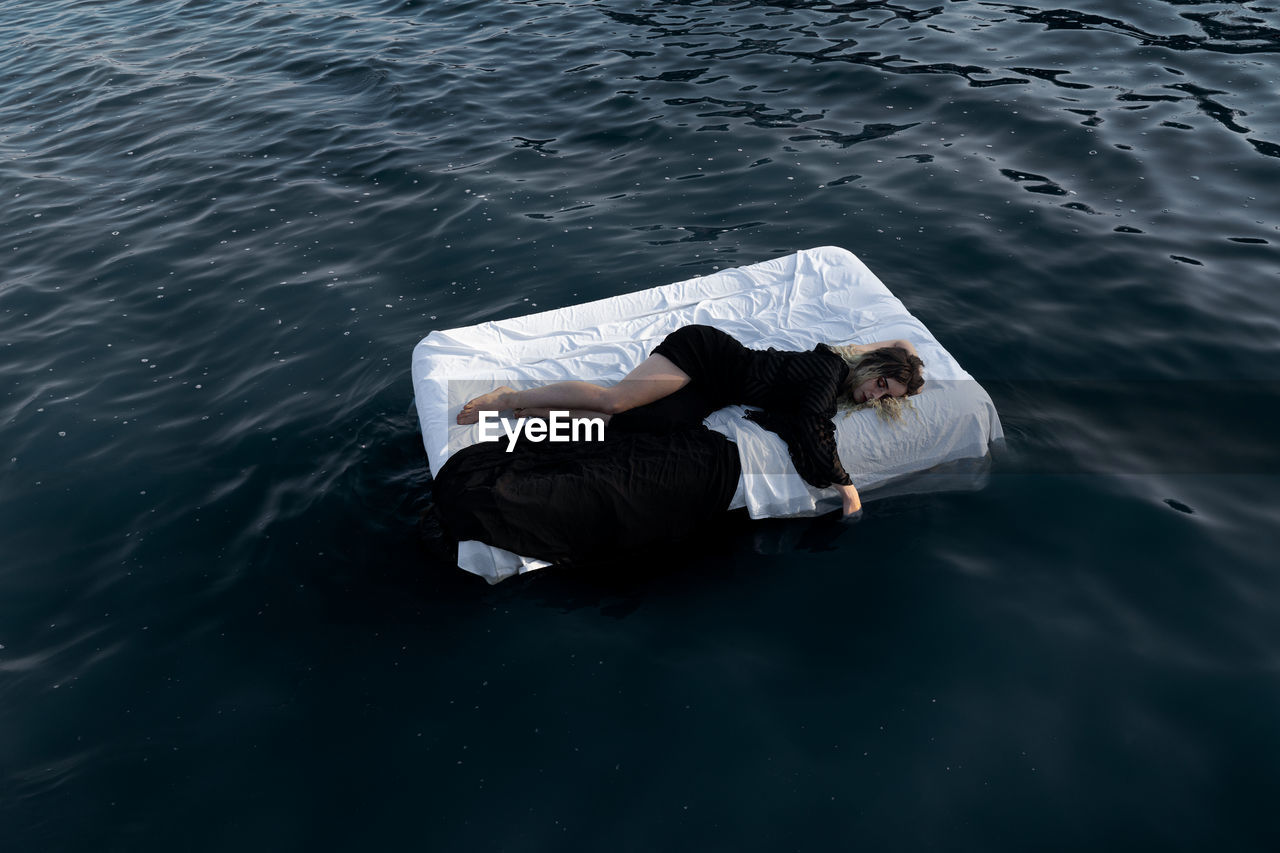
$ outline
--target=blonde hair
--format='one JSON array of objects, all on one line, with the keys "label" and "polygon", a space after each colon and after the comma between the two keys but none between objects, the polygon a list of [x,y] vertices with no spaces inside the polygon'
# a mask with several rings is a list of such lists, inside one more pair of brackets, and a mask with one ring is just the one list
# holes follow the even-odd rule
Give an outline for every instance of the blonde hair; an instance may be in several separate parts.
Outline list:
[{"label": "blonde hair", "polygon": [[838,394],[837,403],[840,410],[851,411],[868,408],[875,409],[880,418],[887,421],[901,421],[905,411],[912,407],[908,398],[885,396],[862,403],[855,403],[853,396],[854,390],[868,380],[884,378],[896,380],[906,387],[908,396],[915,393],[923,386],[923,362],[919,357],[902,347],[892,346],[869,351],[855,350],[853,345],[827,346],[842,358],[850,368],[847,377]]}]

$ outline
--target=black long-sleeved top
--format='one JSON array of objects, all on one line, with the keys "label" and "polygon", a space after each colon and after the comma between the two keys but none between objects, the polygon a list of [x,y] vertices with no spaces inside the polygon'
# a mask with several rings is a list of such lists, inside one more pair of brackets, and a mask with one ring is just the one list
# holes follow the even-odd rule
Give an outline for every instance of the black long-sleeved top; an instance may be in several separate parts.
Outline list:
[{"label": "black long-sleeved top", "polygon": [[749,349],[724,332],[708,326],[691,325],[670,334],[653,352],[665,356],[689,375],[712,409],[735,403],[757,408],[748,412],[747,417],[783,438],[799,476],[815,487],[852,484],[839,458],[833,421],[839,391],[847,376],[848,366],[840,356],[823,343],[805,352]]}]

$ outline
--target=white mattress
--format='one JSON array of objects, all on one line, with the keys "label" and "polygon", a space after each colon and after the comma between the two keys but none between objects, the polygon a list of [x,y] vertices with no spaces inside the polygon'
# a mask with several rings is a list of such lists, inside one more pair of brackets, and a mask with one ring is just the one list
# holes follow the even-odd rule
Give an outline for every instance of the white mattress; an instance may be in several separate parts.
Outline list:
[{"label": "white mattress", "polygon": [[[901,337],[913,342],[925,364],[925,385],[902,423],[886,423],[869,409],[836,415],[840,459],[865,501],[876,498],[876,489],[947,463],[985,458],[990,444],[1004,434],[989,396],[927,330],[854,254],[836,247],[820,247],[773,260],[630,294],[515,318],[429,334],[415,348],[412,361],[413,384],[424,443],[432,470],[437,472],[452,453],[479,440],[479,426],[458,426],[454,419],[463,402],[498,385],[520,379],[540,383],[571,379],[611,382],[620,379],[671,331],[694,322],[722,328],[749,347],[808,350],[818,343],[864,343]],[[705,423],[737,443],[744,472],[731,508],[746,506],[755,518],[820,514],[840,506],[838,491],[813,489],[795,473],[783,440],[742,417],[743,408],[735,405],[712,414]],[[476,542],[463,542],[459,549],[459,566],[494,581],[548,564]],[[939,475],[933,488],[955,488],[955,474]],[[914,490],[931,489],[926,477]]]}]

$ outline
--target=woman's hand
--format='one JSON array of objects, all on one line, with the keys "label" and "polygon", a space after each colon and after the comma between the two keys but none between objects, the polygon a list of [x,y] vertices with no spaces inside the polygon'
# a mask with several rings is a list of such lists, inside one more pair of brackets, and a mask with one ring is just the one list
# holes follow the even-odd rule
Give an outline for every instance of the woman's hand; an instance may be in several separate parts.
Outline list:
[{"label": "woman's hand", "polygon": [[859,495],[855,487],[851,485],[839,485],[838,488],[842,494],[843,504],[843,515],[846,519],[856,515],[861,516],[861,503]]}]

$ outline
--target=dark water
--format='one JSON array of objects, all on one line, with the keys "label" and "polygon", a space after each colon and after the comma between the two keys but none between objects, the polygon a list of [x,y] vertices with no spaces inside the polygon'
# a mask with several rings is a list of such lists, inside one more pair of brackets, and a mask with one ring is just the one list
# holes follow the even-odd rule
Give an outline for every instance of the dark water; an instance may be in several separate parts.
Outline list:
[{"label": "dark water", "polygon": [[[1061,849],[1266,850],[1280,845],[1280,583],[1274,393],[1279,374],[1280,3],[1075,1],[1070,8],[986,2],[516,2],[8,0],[0,10],[0,316],[4,357],[0,495],[0,835],[11,850],[599,850]],[[426,332],[632,291],[828,243],[856,251],[997,399],[1010,442],[985,491],[874,501],[863,525],[734,521],[694,543],[586,572],[544,571],[496,586],[427,560],[413,530],[430,481],[413,414],[409,351]],[[1160,387],[1162,405],[1126,406],[1137,387]],[[1109,383],[1110,394],[1060,393],[1067,382]]]}]

